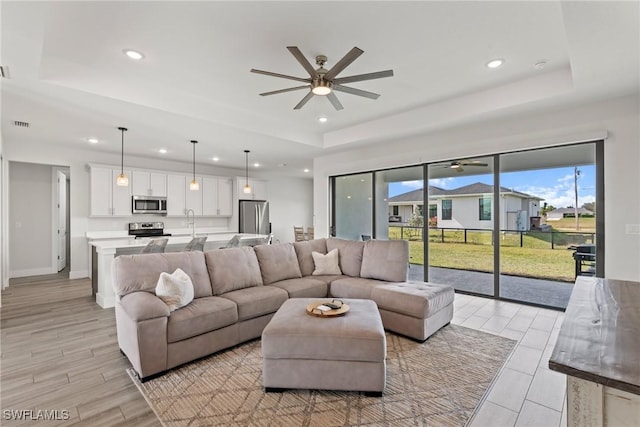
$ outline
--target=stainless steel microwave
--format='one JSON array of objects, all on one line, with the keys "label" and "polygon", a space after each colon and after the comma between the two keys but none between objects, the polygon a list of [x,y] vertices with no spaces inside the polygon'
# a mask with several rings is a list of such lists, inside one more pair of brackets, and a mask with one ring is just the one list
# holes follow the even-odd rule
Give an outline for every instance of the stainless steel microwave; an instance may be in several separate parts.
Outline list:
[{"label": "stainless steel microwave", "polygon": [[132,196],[132,214],[155,214],[166,215],[167,211],[167,202],[166,197],[144,196]]}]

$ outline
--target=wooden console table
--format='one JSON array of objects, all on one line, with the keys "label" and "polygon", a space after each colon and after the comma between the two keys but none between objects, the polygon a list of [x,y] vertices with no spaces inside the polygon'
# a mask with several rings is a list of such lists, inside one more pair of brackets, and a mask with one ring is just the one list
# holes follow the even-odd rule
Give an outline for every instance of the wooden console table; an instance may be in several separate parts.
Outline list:
[{"label": "wooden console table", "polygon": [[549,361],[549,369],[567,374],[567,427],[616,426],[640,426],[640,283],[580,276],[576,281],[555,348]]}]

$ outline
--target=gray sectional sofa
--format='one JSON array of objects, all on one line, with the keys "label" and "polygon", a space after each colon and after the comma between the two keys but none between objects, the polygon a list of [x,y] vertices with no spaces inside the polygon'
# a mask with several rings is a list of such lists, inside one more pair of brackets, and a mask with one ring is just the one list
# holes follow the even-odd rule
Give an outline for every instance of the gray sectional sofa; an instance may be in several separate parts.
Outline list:
[{"label": "gray sectional sofa", "polygon": [[[144,379],[185,363],[260,336],[263,330],[279,307],[289,298],[320,298],[324,297],[370,299],[377,303],[385,328],[422,341],[449,322],[453,314],[453,287],[407,281],[408,258],[408,241],[371,240],[366,242],[329,238],[301,242],[222,249],[205,252],[187,252],[118,256],[113,263],[114,290],[117,297],[115,309],[118,341],[121,350],[129,359],[140,378]],[[161,272],[173,273],[178,267],[190,277],[194,287],[194,300],[187,305],[171,312],[168,307],[154,292]],[[341,275],[314,275],[315,265],[311,252],[325,253],[338,248]]]}]

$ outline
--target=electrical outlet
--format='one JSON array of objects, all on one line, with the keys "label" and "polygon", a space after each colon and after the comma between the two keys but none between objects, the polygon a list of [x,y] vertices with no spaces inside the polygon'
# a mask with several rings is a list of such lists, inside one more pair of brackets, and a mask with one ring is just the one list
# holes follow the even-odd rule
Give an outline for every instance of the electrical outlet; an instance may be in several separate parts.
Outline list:
[{"label": "electrical outlet", "polygon": [[631,235],[640,235],[640,224],[626,224],[625,231],[626,229],[626,234]]}]

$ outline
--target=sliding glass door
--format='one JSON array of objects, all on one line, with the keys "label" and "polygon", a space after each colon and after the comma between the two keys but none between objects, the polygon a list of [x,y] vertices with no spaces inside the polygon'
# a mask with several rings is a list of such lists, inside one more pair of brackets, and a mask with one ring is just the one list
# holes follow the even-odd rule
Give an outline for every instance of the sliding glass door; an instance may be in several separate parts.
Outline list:
[{"label": "sliding glass door", "polygon": [[603,222],[604,218],[603,141],[471,158],[463,158],[430,164],[375,171],[331,178],[332,200],[332,235],[354,240],[381,239],[402,239],[409,241],[410,253],[409,278],[453,285],[457,291],[557,308],[565,308],[575,279],[579,275],[604,276]]},{"label": "sliding glass door", "polygon": [[373,211],[372,202],[373,198],[372,173],[364,173],[337,177],[333,179],[332,195],[333,199],[333,214],[332,231],[331,235],[345,239],[358,240],[372,236],[373,232]]},{"label": "sliding glass door", "polygon": [[429,268],[428,275],[429,281],[453,285],[456,290],[490,296],[494,296],[494,254],[493,250],[494,228],[494,190],[493,157],[480,157],[471,159],[459,159],[442,163],[430,164],[428,168],[429,234]]},{"label": "sliding glass door", "polygon": [[512,300],[560,308],[566,308],[576,275],[595,275],[596,247],[596,143],[569,146],[506,154],[501,156],[500,181],[503,188],[501,214],[500,261],[500,297]]}]

